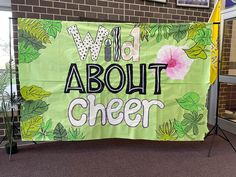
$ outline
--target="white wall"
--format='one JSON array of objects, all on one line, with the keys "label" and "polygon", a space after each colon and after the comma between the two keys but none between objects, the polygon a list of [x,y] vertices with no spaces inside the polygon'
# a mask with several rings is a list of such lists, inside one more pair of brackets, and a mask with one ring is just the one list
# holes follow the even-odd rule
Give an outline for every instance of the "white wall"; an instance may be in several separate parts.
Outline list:
[{"label": "white wall", "polygon": [[11,0],[0,0],[0,10],[9,10],[7,11],[11,10]]}]

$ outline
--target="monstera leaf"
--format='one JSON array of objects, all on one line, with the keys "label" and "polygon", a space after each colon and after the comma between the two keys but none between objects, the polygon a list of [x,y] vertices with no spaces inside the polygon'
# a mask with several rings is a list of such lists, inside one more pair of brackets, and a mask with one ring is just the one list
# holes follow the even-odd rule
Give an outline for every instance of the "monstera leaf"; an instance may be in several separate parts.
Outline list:
[{"label": "monstera leaf", "polygon": [[171,27],[169,32],[171,33],[169,34],[172,34],[174,39],[178,42],[186,37],[189,27],[189,25],[187,24],[185,25],[177,25],[179,26],[175,25],[171,25],[173,26]]},{"label": "monstera leaf", "polygon": [[21,131],[22,139],[27,140],[31,140],[29,141],[33,140],[34,135],[37,133],[43,121],[43,118],[41,116],[37,116],[33,118],[26,121],[21,121]]},{"label": "monstera leaf", "polygon": [[203,109],[204,106],[198,102],[200,102],[200,97],[198,93],[194,92],[188,92],[188,93],[183,96],[183,97],[176,100],[179,105],[184,109],[192,112],[195,111],[197,111]]},{"label": "monstera leaf", "polygon": [[60,21],[50,20],[42,20],[41,22],[43,25],[43,27],[49,36],[53,36],[51,37],[56,38],[57,35],[60,31],[61,33],[62,25]]},{"label": "monstera leaf", "polygon": [[29,63],[38,58],[40,54],[32,45],[28,45],[26,49],[25,47],[25,43],[24,42],[20,42],[19,47],[19,54],[18,59],[19,57],[19,63]]},{"label": "monstera leaf", "polygon": [[46,48],[42,43],[42,42],[36,39],[31,36],[27,32],[20,30],[19,31],[19,35],[18,33],[19,41],[20,43],[24,43],[24,48],[26,49],[30,44],[35,50],[39,51],[38,50]]},{"label": "monstera leaf", "polygon": [[192,114],[188,113],[186,113],[183,115],[184,119],[181,123],[185,126],[185,132],[190,132],[188,131],[192,130],[194,135],[198,135],[199,131],[199,130],[198,126],[201,125],[205,124],[203,123],[205,122],[201,122],[202,118],[203,118],[203,114],[198,114],[198,112],[194,112],[196,111],[192,112]]},{"label": "monstera leaf", "polygon": [[198,30],[198,31],[195,37],[194,36],[194,41],[197,43],[201,44],[205,46],[207,45],[211,45],[211,30],[207,28],[202,28],[204,29]]},{"label": "monstera leaf", "polygon": [[22,104],[21,109],[21,120],[24,121],[25,121],[34,117],[41,115],[48,110],[48,105],[45,101],[39,100],[35,100],[37,101],[27,101]]},{"label": "monstera leaf", "polygon": [[190,59],[207,59],[207,57],[206,50],[204,45],[200,43],[195,44],[192,48],[188,49],[184,49],[185,52]]},{"label": "monstera leaf", "polygon": [[51,95],[51,93],[46,91],[43,88],[33,85],[28,87],[26,86],[22,87],[20,90],[21,96],[26,100],[39,100],[50,95]]},{"label": "monstera leaf", "polygon": [[66,130],[61,123],[58,123],[55,128],[53,132],[54,138],[54,140],[63,141],[63,140],[67,140],[67,131]]}]

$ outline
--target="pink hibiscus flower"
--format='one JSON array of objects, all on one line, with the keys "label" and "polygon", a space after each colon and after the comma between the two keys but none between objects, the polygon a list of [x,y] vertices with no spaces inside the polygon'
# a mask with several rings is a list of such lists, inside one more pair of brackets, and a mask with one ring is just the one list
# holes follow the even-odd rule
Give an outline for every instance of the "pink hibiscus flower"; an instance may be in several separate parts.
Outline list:
[{"label": "pink hibiscus flower", "polygon": [[165,70],[167,75],[170,79],[177,80],[183,80],[185,76],[188,72],[193,61],[194,60],[189,59],[183,49],[179,47],[173,46],[163,46],[159,51],[157,55],[157,63],[163,63],[168,64],[167,69]]}]

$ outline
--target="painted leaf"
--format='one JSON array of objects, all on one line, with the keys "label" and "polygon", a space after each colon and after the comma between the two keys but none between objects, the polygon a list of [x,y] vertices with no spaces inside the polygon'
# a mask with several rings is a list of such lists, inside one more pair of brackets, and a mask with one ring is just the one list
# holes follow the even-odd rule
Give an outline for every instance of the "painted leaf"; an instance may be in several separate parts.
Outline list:
[{"label": "painted leaf", "polygon": [[85,138],[85,136],[81,131],[79,128],[70,128],[68,132],[68,139],[73,141],[74,140],[81,140]]},{"label": "painted leaf", "polygon": [[158,43],[162,40],[162,36],[159,32],[156,37],[156,42]]},{"label": "painted leaf", "polygon": [[148,40],[149,42],[149,33],[150,29],[149,24],[140,24],[138,25],[140,28],[140,35],[142,42],[145,38],[147,42]]},{"label": "painted leaf", "polygon": [[195,36],[199,30],[206,27],[206,24],[204,23],[197,23],[192,25],[191,25],[189,29],[187,38],[190,39],[194,39]]},{"label": "painted leaf", "polygon": [[211,30],[207,28],[203,28],[203,29],[197,31],[197,33],[195,37],[194,36],[194,41],[197,43],[201,44],[205,46],[207,45],[211,45]]},{"label": "painted leaf", "polygon": [[150,30],[149,34],[150,32],[150,37],[154,37],[158,29],[158,25],[156,24],[151,24],[150,26]]},{"label": "painted leaf", "polygon": [[61,33],[62,25],[60,21],[46,20],[41,21],[42,25],[43,23],[43,28],[47,31],[48,35],[54,37],[52,38],[56,38],[57,35],[60,31]]},{"label": "painted leaf", "polygon": [[198,111],[199,110],[199,106],[200,96],[195,92],[188,92],[188,93],[183,96],[183,97],[176,100],[179,105],[184,109],[192,112],[194,111]]},{"label": "painted leaf", "polygon": [[198,135],[199,131],[199,130],[198,126],[203,124],[201,123],[203,122],[200,122],[203,117],[203,114],[198,114],[198,112],[194,111],[190,113],[185,113],[183,116],[184,118],[181,123],[181,124],[185,126],[184,130],[185,130],[186,133],[190,131],[192,128],[193,135]]},{"label": "painted leaf", "polygon": [[186,37],[188,29],[189,29],[189,25],[181,25],[175,26],[177,25],[172,25],[172,27],[171,27],[169,32],[171,33],[169,34],[173,34],[173,38],[178,42]]},{"label": "painted leaf", "polygon": [[66,130],[61,123],[58,123],[55,128],[53,132],[54,138],[54,140],[59,140],[60,141],[67,140],[67,131]]},{"label": "painted leaf", "polygon": [[18,39],[19,37],[19,42],[25,43],[24,44],[24,48],[26,48],[30,45],[36,50],[38,50],[46,48],[42,43],[42,42],[37,40],[29,35],[27,32],[20,30],[19,29]]},{"label": "painted leaf", "polygon": [[38,58],[40,54],[37,50],[34,49],[32,45],[28,45],[26,49],[24,46],[25,46],[25,43],[20,42],[19,47],[19,54],[18,59],[19,57],[19,63],[29,63]]},{"label": "painted leaf", "polygon": [[52,120],[50,119],[45,123],[44,121],[41,125],[39,130],[35,136],[34,139],[38,141],[53,140],[53,133],[51,129],[52,127]]},{"label": "painted leaf", "polygon": [[31,140],[29,141],[33,140],[33,138],[38,131],[43,121],[43,118],[41,116],[37,116],[33,118],[26,121],[21,121],[21,131],[22,139],[27,140]]},{"label": "painted leaf", "polygon": [[192,48],[188,49],[184,49],[185,52],[189,58],[194,59],[207,59],[207,56],[205,46],[200,43],[195,44]]},{"label": "painted leaf", "polygon": [[18,21],[18,26],[19,30],[25,31],[26,32],[32,37],[43,43],[50,43],[49,36],[43,27],[43,26],[40,20],[36,19],[23,18],[19,18]]},{"label": "painted leaf", "polygon": [[28,101],[24,102],[21,106],[21,118],[24,122],[25,121],[34,117],[41,115],[48,110],[48,105],[45,101],[39,100],[35,100],[37,101]]},{"label": "painted leaf", "polygon": [[20,90],[21,96],[26,100],[39,100],[50,95],[51,95],[51,93],[46,91],[43,88],[33,85],[28,87],[26,86],[22,87]]},{"label": "painted leaf", "polygon": [[199,126],[195,125],[193,127],[193,133],[194,135],[198,135],[199,131],[198,127]]},{"label": "painted leaf", "polygon": [[174,120],[174,126],[176,133],[179,138],[183,138],[185,134],[184,127],[181,123],[182,122],[180,122],[176,120]]}]

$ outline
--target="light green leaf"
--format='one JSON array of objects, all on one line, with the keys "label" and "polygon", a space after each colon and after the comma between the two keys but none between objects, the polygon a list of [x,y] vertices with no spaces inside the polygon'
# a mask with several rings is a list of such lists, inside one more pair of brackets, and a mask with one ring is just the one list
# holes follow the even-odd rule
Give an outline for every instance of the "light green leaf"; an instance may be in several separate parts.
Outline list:
[{"label": "light green leaf", "polygon": [[81,140],[85,138],[85,136],[81,131],[79,128],[70,128],[68,132],[68,139],[72,141],[77,140]]},{"label": "light green leaf", "polygon": [[192,112],[194,111],[198,111],[199,109],[199,104],[200,106],[199,100],[200,102],[200,97],[198,93],[194,92],[189,92],[187,93],[183,96],[183,97],[176,100],[179,105],[184,109]]},{"label": "light green leaf", "polygon": [[47,31],[48,35],[54,37],[52,38],[56,38],[57,34],[57,33],[61,32],[62,26],[61,22],[60,21],[50,20],[44,20],[40,22],[43,24],[43,28]]},{"label": "light green leaf", "polygon": [[26,100],[39,100],[48,96],[52,94],[51,93],[46,91],[43,88],[33,85],[28,87],[26,86],[22,87],[20,90],[21,96]]},{"label": "light green leaf", "polygon": [[67,131],[66,130],[61,123],[58,123],[55,128],[53,132],[54,138],[54,140],[59,140],[60,141],[67,140]]},{"label": "light green leaf", "polygon": [[194,36],[194,41],[197,43],[201,44],[205,46],[207,45],[211,45],[211,29],[205,28],[202,29],[197,31],[197,33],[195,37]]},{"label": "light green leaf", "polygon": [[179,138],[183,138],[185,134],[184,128],[182,124],[180,124],[182,123],[176,120],[174,120],[174,126],[176,133]]},{"label": "light green leaf", "polygon": [[48,105],[45,101],[39,100],[35,100],[37,101],[28,101],[24,102],[21,106],[21,120],[25,121],[34,117],[41,115],[48,110]]},{"label": "light green leaf", "polygon": [[34,135],[34,140],[38,141],[53,140],[53,133],[51,129],[52,127],[52,120],[50,119],[45,123],[46,122],[42,122],[42,123],[39,130],[35,136]]},{"label": "light green leaf", "polygon": [[199,30],[206,27],[206,24],[204,23],[197,23],[192,25],[191,25],[189,29],[187,38],[190,39],[194,39],[195,36]]},{"label": "light green leaf", "polygon": [[32,45],[28,45],[26,49],[25,47],[25,43],[24,42],[20,42],[19,45],[19,54],[18,59],[19,57],[19,63],[29,63],[38,58],[40,54]]},{"label": "light green leaf", "polygon": [[43,118],[41,116],[37,116],[35,117],[30,119],[26,121],[21,121],[21,135],[23,140],[29,140],[29,141],[33,140],[33,138],[38,131],[43,121]]},{"label": "light green leaf", "polygon": [[207,56],[205,46],[199,43],[195,44],[192,48],[188,49],[184,49],[185,52],[190,59],[207,59]]}]

